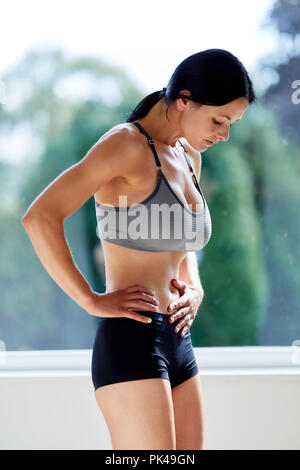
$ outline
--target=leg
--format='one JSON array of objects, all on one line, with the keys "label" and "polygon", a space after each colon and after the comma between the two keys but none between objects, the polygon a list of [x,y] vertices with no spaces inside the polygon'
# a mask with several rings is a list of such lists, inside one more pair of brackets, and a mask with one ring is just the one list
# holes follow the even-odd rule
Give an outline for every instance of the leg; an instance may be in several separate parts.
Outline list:
[{"label": "leg", "polygon": [[125,449],[140,450],[175,449],[175,428],[173,408],[171,389],[169,380],[164,378],[150,378],[148,379],[132,380],[106,385],[99,388],[95,391],[95,398],[102,412],[109,430],[111,438],[113,450],[121,450]]},{"label": "leg", "polygon": [[176,450],[203,450],[204,431],[202,394],[199,373],[197,374],[176,386],[171,389],[173,402],[176,434]]}]

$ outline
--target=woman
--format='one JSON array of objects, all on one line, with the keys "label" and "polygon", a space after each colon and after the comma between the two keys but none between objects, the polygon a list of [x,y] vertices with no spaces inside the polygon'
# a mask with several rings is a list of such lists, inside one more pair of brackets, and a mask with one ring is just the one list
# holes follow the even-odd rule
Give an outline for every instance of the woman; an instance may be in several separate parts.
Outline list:
[{"label": "woman", "polygon": [[[256,101],[252,83],[242,63],[233,54],[221,49],[209,49],[190,56],[178,65],[165,88],[144,98],[131,113],[126,122],[115,126],[102,136],[81,161],[64,172],[36,199],[23,218],[23,223],[45,268],[64,291],[89,313],[100,318],[93,348],[92,375],[96,399],[107,423],[114,449],[203,449],[203,408],[199,372],[192,347],[190,329],[204,294],[199,277],[195,252],[207,244],[211,236],[211,222],[209,210],[199,185],[202,152],[215,143],[228,140],[230,124],[241,119],[249,103]],[[105,261],[106,293],[94,292],[74,264],[64,236],[63,221],[81,207],[93,194],[95,198],[98,234],[101,238]],[[44,217],[47,222],[47,232],[44,227]]]}]

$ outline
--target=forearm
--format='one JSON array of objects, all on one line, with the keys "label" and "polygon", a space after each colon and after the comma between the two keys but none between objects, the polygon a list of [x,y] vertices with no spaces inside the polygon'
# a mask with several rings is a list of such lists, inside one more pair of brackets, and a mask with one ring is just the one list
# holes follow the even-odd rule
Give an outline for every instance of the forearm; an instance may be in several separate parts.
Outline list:
[{"label": "forearm", "polygon": [[203,288],[201,282],[199,274],[197,257],[195,252],[187,252],[186,256],[180,266],[179,275],[179,279],[187,283],[191,287],[199,290],[202,295],[204,294]]},{"label": "forearm", "polygon": [[46,216],[37,217],[33,217],[28,221],[22,221],[25,229],[41,262],[48,273],[67,295],[68,295],[85,310],[88,310],[92,297],[93,290],[76,266],[74,262],[68,245],[65,236],[63,222],[55,219],[47,218]]}]

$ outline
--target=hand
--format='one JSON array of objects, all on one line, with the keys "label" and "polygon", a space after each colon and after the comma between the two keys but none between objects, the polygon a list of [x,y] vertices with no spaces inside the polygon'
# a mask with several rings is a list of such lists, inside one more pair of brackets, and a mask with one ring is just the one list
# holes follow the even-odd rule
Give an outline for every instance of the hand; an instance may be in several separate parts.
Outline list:
[{"label": "hand", "polygon": [[117,317],[125,317],[145,323],[149,323],[148,319],[150,318],[135,312],[134,309],[143,310],[151,310],[155,312],[158,311],[158,301],[151,290],[150,290],[138,285],[134,285],[127,288],[121,289],[106,293],[99,294],[99,293],[93,291],[90,305],[87,311],[92,315],[98,317],[110,318]]},{"label": "hand", "polygon": [[174,330],[175,334],[184,326],[183,331],[182,329],[181,334],[182,338],[184,335],[191,326],[194,320],[197,313],[198,308],[202,301],[204,294],[203,288],[197,288],[190,286],[183,281],[179,281],[176,279],[172,279],[172,284],[178,289],[181,297],[169,305],[168,311],[173,313],[172,314],[169,319],[170,324],[171,323],[179,318],[183,319],[179,322],[178,322]]}]

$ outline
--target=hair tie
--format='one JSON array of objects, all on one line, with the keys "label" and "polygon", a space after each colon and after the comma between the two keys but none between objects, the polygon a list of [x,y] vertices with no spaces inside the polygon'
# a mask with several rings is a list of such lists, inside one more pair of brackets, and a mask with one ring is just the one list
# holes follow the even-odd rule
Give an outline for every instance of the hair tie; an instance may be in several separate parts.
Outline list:
[{"label": "hair tie", "polygon": [[166,91],[166,87],[163,87],[162,90],[163,93],[167,92]]}]

